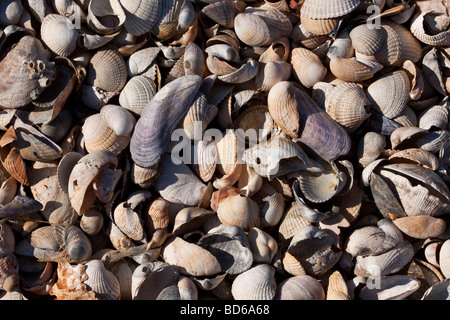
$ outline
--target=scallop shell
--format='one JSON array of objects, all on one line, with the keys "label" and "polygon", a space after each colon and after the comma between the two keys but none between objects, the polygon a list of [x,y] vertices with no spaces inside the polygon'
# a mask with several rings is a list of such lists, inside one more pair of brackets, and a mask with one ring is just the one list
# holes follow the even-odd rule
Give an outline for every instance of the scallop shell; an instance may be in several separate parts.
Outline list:
[{"label": "scallop shell", "polygon": [[271,265],[265,264],[259,264],[246,271],[238,275],[233,281],[231,289],[232,296],[236,300],[272,300],[276,294],[277,286],[274,276],[275,276],[275,270]]},{"label": "scallop shell", "polygon": [[100,300],[120,300],[120,285],[118,280],[116,276],[110,271],[106,269],[102,261],[98,260],[91,260],[85,264],[85,271],[88,277],[84,282],[88,289],[94,291],[96,298]]},{"label": "scallop shell", "polygon": [[306,17],[317,19],[323,19],[340,17],[345,15],[355,10],[360,4],[360,0],[341,0],[335,1],[327,0],[323,1],[319,4],[313,0],[305,0],[300,10],[301,14]]},{"label": "scallop shell", "polygon": [[367,90],[367,97],[371,103],[373,109],[381,113],[388,118],[392,119],[401,113],[409,101],[409,93],[411,89],[411,84],[406,72],[402,70],[398,70],[387,74],[383,76],[371,84],[370,85]]},{"label": "scallop shell", "polygon": [[120,93],[119,98],[119,104],[124,108],[130,111],[135,115],[140,116],[147,105],[157,92],[157,88],[155,82],[148,78],[144,76],[134,76],[128,80],[126,84]]},{"label": "scallop shell", "polygon": [[193,243],[190,243],[178,237],[174,237],[168,239],[164,245],[162,251],[162,256],[165,262],[171,265],[177,266],[180,273],[187,275],[200,277],[203,276],[211,276],[221,272],[221,267],[215,256],[205,249]]},{"label": "scallop shell", "polygon": [[160,20],[160,17],[162,13],[163,1],[159,0],[152,0],[148,1],[140,0],[120,0],[120,4],[121,4],[124,10],[126,15],[126,19],[124,23],[124,28],[130,33],[135,36],[139,36],[148,32],[152,30]]},{"label": "scallop shell", "polygon": [[79,35],[77,31],[73,26],[68,18],[57,14],[49,14],[43,19],[41,27],[41,34],[42,40],[49,48],[52,52],[59,56],[67,57],[71,55],[75,50],[77,46]]},{"label": "scallop shell", "polygon": [[325,103],[324,101],[326,111],[333,119],[344,127],[349,133],[353,132],[359,128],[365,120],[369,118],[371,114],[368,112],[370,103],[361,87],[354,83],[343,83],[337,85],[326,94]]},{"label": "scallop shell", "polygon": [[42,44],[37,38],[30,36],[24,36],[19,41],[6,55],[0,63],[0,74],[2,78],[7,80],[1,82],[0,89],[0,105],[4,108],[19,108],[31,102],[38,97],[45,88],[49,86],[56,76],[56,71],[54,62],[49,61],[48,53]]},{"label": "scallop shell", "polygon": [[322,81],[325,77],[327,73],[327,69],[323,66],[322,62],[317,54],[312,51],[305,48],[296,48],[291,51],[291,63],[293,68],[294,74],[298,81],[308,88],[313,87],[317,82]]},{"label": "scallop shell", "polygon": [[118,92],[123,89],[127,81],[127,67],[124,59],[117,50],[104,48],[106,49],[99,49],[90,60],[85,81],[88,84],[102,89],[108,92]]},{"label": "scallop shell", "polygon": [[161,155],[169,142],[170,136],[175,127],[183,118],[186,114],[201,84],[202,80],[200,76],[194,75],[192,76],[185,76],[171,82],[158,91],[144,110],[136,124],[130,143],[130,149],[133,161],[141,167],[148,168],[159,162]]},{"label": "scallop shell", "polygon": [[325,300],[325,292],[322,286],[319,281],[311,276],[307,275],[300,275],[296,276],[290,277],[280,282],[277,287],[276,294],[273,300]]}]

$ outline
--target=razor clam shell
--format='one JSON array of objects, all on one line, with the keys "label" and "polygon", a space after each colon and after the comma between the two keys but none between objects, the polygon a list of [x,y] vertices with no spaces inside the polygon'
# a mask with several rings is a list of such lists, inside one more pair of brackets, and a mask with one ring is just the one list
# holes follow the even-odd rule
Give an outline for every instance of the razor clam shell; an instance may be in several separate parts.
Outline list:
[{"label": "razor clam shell", "polygon": [[259,264],[238,275],[232,282],[231,291],[232,295],[235,300],[272,300],[275,296],[277,288],[277,284],[275,280],[275,270],[271,265],[265,264]]},{"label": "razor clam shell", "polygon": [[160,89],[150,101],[143,111],[134,129],[130,144],[131,155],[134,162],[141,167],[148,168],[159,162],[161,155],[164,151],[169,141],[171,135],[176,126],[187,113],[198,90],[202,82],[202,77],[195,75],[180,77]]}]

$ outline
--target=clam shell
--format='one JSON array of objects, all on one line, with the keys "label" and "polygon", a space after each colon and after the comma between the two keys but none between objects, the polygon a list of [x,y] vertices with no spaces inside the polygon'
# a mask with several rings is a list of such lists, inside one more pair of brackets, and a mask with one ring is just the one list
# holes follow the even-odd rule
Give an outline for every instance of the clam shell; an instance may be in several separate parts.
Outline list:
[{"label": "clam shell", "polygon": [[216,23],[225,28],[234,28],[234,19],[237,12],[236,7],[233,1],[227,0],[222,0],[206,5],[200,12]]},{"label": "clam shell", "polygon": [[127,71],[126,64],[124,59],[117,50],[104,48],[106,49],[99,49],[90,60],[87,71],[85,82],[90,85],[100,88],[108,92],[118,92],[123,89],[127,81]]},{"label": "clam shell", "polygon": [[413,238],[420,239],[425,239],[439,236],[441,234],[445,231],[446,225],[445,220],[431,216],[423,215],[418,216],[402,217],[394,220],[394,224],[404,233],[409,236]]},{"label": "clam shell", "polygon": [[6,55],[0,63],[0,75],[4,80],[0,86],[0,105],[4,108],[19,108],[29,103],[38,97],[43,90],[50,85],[56,75],[55,63],[49,61],[48,53],[42,44],[37,38],[30,36],[24,36],[19,41]]},{"label": "clam shell", "polygon": [[215,212],[207,209],[195,207],[186,207],[179,211],[175,217],[172,233],[175,236],[181,236],[190,232],[198,229],[202,227],[209,218],[216,213]]},{"label": "clam shell", "polygon": [[391,276],[384,276],[379,279],[379,288],[370,288],[367,286],[362,289],[359,296],[362,300],[402,300],[418,290],[421,285],[420,281],[412,276],[398,275],[393,275]]},{"label": "clam shell", "polygon": [[161,48],[157,46],[145,48],[138,50],[129,56],[129,57],[126,61],[127,70],[128,76],[132,78],[133,76],[141,75],[150,68],[153,63],[160,52]]},{"label": "clam shell", "polygon": [[119,96],[119,105],[128,110],[134,114],[140,116],[145,108],[149,102],[157,92],[157,88],[155,82],[148,78],[144,76],[133,76],[126,84],[122,90]]},{"label": "clam shell", "polygon": [[364,121],[370,117],[369,108],[369,100],[367,99],[363,89],[354,83],[343,83],[337,85],[326,94],[325,103],[324,101],[326,111],[333,119],[344,127],[349,133],[356,131],[361,126]]},{"label": "clam shell", "polygon": [[148,168],[158,163],[162,154],[168,143],[171,135],[176,126],[186,114],[201,84],[202,80],[200,76],[194,75],[192,76],[185,76],[171,82],[158,91],[145,108],[136,124],[130,143],[130,149],[133,161],[138,165],[144,168]]},{"label": "clam shell", "polygon": [[88,277],[84,282],[84,283],[88,289],[94,291],[97,299],[102,300],[120,300],[120,285],[118,280],[116,276],[110,271],[106,269],[102,261],[98,260],[91,260],[85,264],[85,271]]},{"label": "clam shell", "polygon": [[207,234],[200,238],[197,244],[211,253],[216,258],[220,265],[222,271],[231,275],[237,275],[249,269],[253,262],[253,257],[249,242],[243,230],[235,226],[224,226],[224,227],[213,229]]},{"label": "clam shell", "polygon": [[113,217],[115,223],[120,230],[132,240],[139,241],[143,239],[144,235],[143,222],[140,217],[138,213],[133,210],[126,202],[121,202],[114,210]]},{"label": "clam shell", "polygon": [[148,235],[152,235],[157,229],[164,229],[168,227],[169,223],[169,202],[161,198],[159,198],[153,201],[146,215],[144,215],[144,223],[145,231]]},{"label": "clam shell", "polygon": [[185,116],[183,120],[183,128],[188,138],[192,140],[200,140],[203,134],[207,127],[217,114],[218,108],[214,105],[209,104],[206,97],[202,92],[198,92],[191,106]]},{"label": "clam shell", "polygon": [[318,55],[311,51],[305,48],[296,48],[291,51],[291,62],[293,69],[294,75],[301,84],[308,88],[312,87],[318,82],[323,80],[327,74],[327,70],[324,66]]},{"label": "clam shell", "polygon": [[351,12],[357,8],[360,4],[360,0],[340,0],[336,1],[326,0],[321,2],[320,4],[315,1],[311,0],[306,0],[303,4],[300,10],[301,14],[306,17],[317,19],[323,19],[340,17],[345,15]]},{"label": "clam shell", "polygon": [[371,103],[373,109],[391,119],[397,116],[403,111],[409,100],[409,93],[411,89],[411,84],[406,72],[402,70],[398,70],[387,74],[370,84],[367,90],[367,97]]},{"label": "clam shell", "polygon": [[90,235],[94,235],[100,232],[100,231],[103,227],[104,219],[102,212],[94,208],[91,208],[85,212],[82,216],[80,220],[80,227],[86,234]]},{"label": "clam shell", "polygon": [[[282,81],[277,84],[269,91],[268,102],[269,112],[274,120],[286,134],[310,148],[324,159],[328,160],[332,160],[341,155],[346,154],[349,150],[349,137],[345,130],[333,120],[305,93],[301,90],[295,87],[292,82]],[[335,142],[332,149],[327,141],[331,138]],[[321,133],[328,132],[325,134],[317,134]]]},{"label": "clam shell", "polygon": [[280,282],[277,287],[276,294],[273,300],[325,300],[325,292],[322,286],[319,281],[311,276],[307,275],[300,275],[296,276],[290,277]]},{"label": "clam shell", "polygon": [[168,239],[164,245],[162,251],[162,257],[166,263],[176,266],[181,274],[201,277],[202,276],[211,276],[221,272],[221,267],[215,256],[205,249],[193,243],[190,243],[178,237],[174,237]]},{"label": "clam shell", "polygon": [[186,75],[198,75],[203,77],[205,73],[206,69],[206,60],[203,52],[199,46],[193,42],[190,42],[186,47],[184,53],[184,58],[183,63],[184,67],[184,71]]},{"label": "clam shell", "polygon": [[445,106],[437,105],[427,109],[419,116],[418,123],[418,127],[419,127],[425,130],[436,129],[441,129],[441,130],[446,128],[448,124],[449,114],[448,110]]},{"label": "clam shell", "polygon": [[54,14],[49,14],[43,19],[41,27],[41,36],[42,40],[49,48],[52,52],[59,56],[68,57],[74,52],[76,48],[79,35],[77,31],[73,26],[70,20],[62,15]]},{"label": "clam shell", "polygon": [[237,226],[246,231],[247,231],[253,227],[259,227],[261,222],[260,210],[258,206],[255,201],[250,198],[243,195],[232,195],[223,200],[218,206],[217,211],[217,215],[221,222],[226,225],[232,225]]},{"label": "clam shell", "polygon": [[139,36],[151,31],[156,25],[160,21],[160,17],[162,13],[163,5],[163,1],[159,0],[152,0],[148,1],[140,0],[120,0],[120,4],[121,4],[124,10],[126,15],[126,19],[124,23],[124,28],[130,33],[135,36]]},{"label": "clam shell", "polygon": [[270,264],[276,253],[278,249],[278,246],[276,240],[266,232],[258,228],[251,228],[248,233],[248,239],[252,253],[253,257],[253,261],[257,263],[265,263]]},{"label": "clam shell", "polygon": [[275,275],[275,270],[271,265],[265,264],[259,264],[246,271],[238,275],[233,281],[231,288],[232,297],[236,300],[272,300],[275,296],[277,288],[277,284],[274,277]]},{"label": "clam shell", "polygon": [[96,33],[101,34],[112,34],[120,30],[125,22],[127,17],[121,5],[119,0],[108,1],[100,0],[92,0],[89,2],[88,9],[87,22],[91,29],[93,29]]},{"label": "clam shell", "polygon": [[268,227],[277,225],[280,221],[284,213],[285,209],[285,202],[284,198],[282,194],[278,192],[274,194],[263,199],[264,204],[261,210],[262,224],[263,227]]},{"label": "clam shell", "polygon": [[223,75],[219,75],[217,78],[226,83],[238,84],[246,82],[254,78],[257,74],[259,66],[257,61],[251,58],[249,58],[240,68],[228,74]]}]

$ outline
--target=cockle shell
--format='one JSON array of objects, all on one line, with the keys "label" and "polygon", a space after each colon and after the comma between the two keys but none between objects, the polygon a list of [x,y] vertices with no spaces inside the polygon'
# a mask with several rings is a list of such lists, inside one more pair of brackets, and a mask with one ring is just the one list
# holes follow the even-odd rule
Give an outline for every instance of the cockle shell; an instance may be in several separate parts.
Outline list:
[{"label": "cockle shell", "polygon": [[188,242],[179,237],[174,237],[168,239],[165,243],[162,250],[162,256],[165,262],[171,265],[177,266],[180,273],[198,277],[215,275],[221,271],[221,267],[215,256],[205,249],[193,243]]},{"label": "cockle shell", "polygon": [[68,57],[74,52],[76,48],[79,35],[77,31],[71,23],[69,19],[61,15],[55,14],[48,14],[42,22],[41,33],[42,41],[47,45],[52,52],[59,56]]},{"label": "cockle shell", "polygon": [[421,129],[429,130],[434,128],[443,130],[447,127],[449,120],[449,110],[445,107],[440,105],[436,105],[425,110],[419,115],[418,120],[418,127],[423,128]]},{"label": "cockle shell", "polygon": [[449,278],[450,270],[450,241],[446,240],[442,245],[439,250],[439,266],[442,273],[446,278]]},{"label": "cockle shell", "polygon": [[93,208],[91,208],[85,212],[82,216],[80,220],[80,227],[86,234],[90,235],[94,235],[100,232],[100,231],[103,227],[104,221],[104,217],[102,212],[97,209]]},{"label": "cockle shell", "polygon": [[228,28],[233,28],[234,24],[234,19],[237,11],[235,5],[233,1],[227,0],[221,0],[210,4],[206,5],[200,12],[216,23],[223,27]]},{"label": "cockle shell", "polygon": [[265,263],[270,264],[276,253],[278,249],[278,245],[274,238],[264,231],[258,228],[251,228],[248,233],[248,238],[253,256],[253,260],[257,263]]},{"label": "cockle shell", "polygon": [[357,8],[360,4],[360,0],[340,0],[336,1],[326,0],[320,3],[320,4],[313,0],[306,0],[301,7],[300,11],[303,16],[315,19],[323,19],[340,17],[345,15],[351,12]]},{"label": "cockle shell", "polygon": [[318,55],[312,51],[305,48],[296,48],[291,51],[291,63],[293,68],[293,72],[298,81],[308,88],[312,87],[318,82],[323,80],[327,74],[327,70],[324,66]]},{"label": "cockle shell", "polygon": [[190,42],[186,47],[184,53],[184,58],[183,62],[185,74],[188,75],[197,75],[202,76],[205,74],[206,66],[206,60],[203,52],[199,46],[195,42]]},{"label": "cockle shell", "polygon": [[317,35],[326,35],[330,34],[333,30],[335,30],[339,23],[339,19],[335,18],[323,19],[317,19],[309,18],[303,15],[300,15],[300,19],[301,23],[307,31]]},{"label": "cockle shell", "polygon": [[4,108],[19,108],[29,103],[38,97],[43,90],[50,85],[56,75],[54,62],[50,62],[48,53],[42,44],[37,38],[30,36],[24,36],[19,41],[8,53],[0,63],[0,75],[4,80],[0,86],[0,105]]},{"label": "cockle shell", "polygon": [[93,29],[96,33],[101,34],[112,34],[120,30],[127,18],[125,13],[119,0],[106,1],[102,0],[92,0],[89,2],[88,9],[87,22],[91,29]]},{"label": "cockle shell", "polygon": [[127,81],[127,67],[124,59],[117,50],[113,49],[102,48],[97,51],[91,59],[88,66],[85,83],[94,86],[109,92],[118,92],[123,89]]},{"label": "cockle shell", "polygon": [[351,43],[356,52],[368,56],[374,55],[382,46],[385,40],[386,34],[385,30],[382,28],[372,28],[367,24],[362,24],[357,26],[350,31],[349,36],[351,40]]},{"label": "cockle shell", "polygon": [[365,134],[363,138],[361,138],[358,144],[357,153],[358,161],[361,166],[366,167],[370,163],[375,160],[380,156],[386,145],[386,138],[384,135],[374,132],[370,131]]},{"label": "cockle shell", "polygon": [[421,285],[420,281],[412,276],[399,275],[383,276],[379,280],[379,288],[370,288],[367,286],[362,289],[359,297],[363,300],[402,300],[413,293],[418,290]]},{"label": "cockle shell", "polygon": [[325,300],[325,292],[322,286],[319,281],[311,276],[307,275],[300,275],[296,276],[290,277],[280,282],[277,287],[276,294],[273,300]]},{"label": "cockle shell", "polygon": [[155,46],[157,47],[151,47],[145,48],[138,50],[129,56],[126,62],[128,76],[131,77],[141,75],[149,69],[155,60],[158,55],[161,51],[161,47]]},{"label": "cockle shell", "polygon": [[202,92],[198,92],[191,106],[188,111],[183,120],[183,128],[185,133],[189,139],[194,140],[199,140],[202,136],[207,127],[217,114],[218,108],[214,105],[209,104],[206,97]]},{"label": "cockle shell", "polygon": [[59,259],[68,259],[69,262],[78,262],[88,259],[92,253],[92,247],[91,243],[85,234],[78,227],[70,225],[69,226],[55,225],[41,227],[33,231],[31,235],[31,244],[34,248],[34,256],[40,260],[49,261],[56,261]]},{"label": "cockle shell", "polygon": [[426,44],[434,46],[446,46],[450,44],[450,31],[446,31],[440,32],[436,34],[429,34],[426,29],[425,20],[426,16],[433,14],[433,11],[425,11],[421,12],[415,16],[412,22],[411,27],[411,32],[417,39]]},{"label": "cockle shell", "polygon": [[326,294],[326,299],[329,300],[350,300],[350,297],[348,287],[341,273],[337,270],[330,275]]},{"label": "cockle shell", "polygon": [[110,270],[106,269],[102,261],[94,259],[95,260],[91,260],[85,264],[85,271],[88,277],[84,282],[88,290],[92,290],[95,294],[96,298],[100,300],[120,300],[120,286],[119,282],[117,278]]},{"label": "cockle shell", "polygon": [[119,103],[120,105],[134,114],[140,116],[145,108],[149,102],[157,92],[157,88],[155,82],[147,77],[137,75],[128,80],[126,84],[120,93],[119,98]]},{"label": "cockle shell", "polygon": [[162,12],[163,1],[159,0],[152,0],[148,1],[140,0],[121,0],[120,3],[124,10],[126,15],[126,19],[124,23],[124,28],[133,35],[138,36],[151,31],[156,25],[160,20],[160,16]]},{"label": "cockle shell", "polygon": [[291,77],[292,68],[290,64],[284,61],[270,61],[261,66],[260,66],[257,74],[255,78],[255,83],[258,89],[265,91],[269,91],[274,85],[280,81],[286,81]]},{"label": "cockle shell", "polygon": [[305,226],[311,225],[311,222],[304,218],[298,205],[296,201],[293,201],[281,221],[279,229],[279,237],[284,240],[288,240],[292,238],[297,232],[299,230]]},{"label": "cockle shell", "polygon": [[437,237],[445,231],[446,225],[445,220],[431,216],[425,215],[420,215],[416,216],[401,217],[394,220],[394,224],[404,233],[409,236],[413,238],[422,239]]},{"label": "cockle shell", "polygon": [[202,82],[202,77],[195,75],[180,77],[166,85],[158,91],[145,108],[136,124],[130,143],[130,149],[133,162],[144,168],[148,168],[159,162],[161,155],[169,142],[170,136],[178,123],[181,121],[188,111]]},{"label": "cockle shell", "polygon": [[276,192],[272,195],[265,198],[263,198],[264,204],[261,210],[261,215],[262,219],[261,222],[263,227],[268,227],[277,225],[280,221],[284,213],[285,209],[285,199],[281,193]]},{"label": "cockle shell", "polygon": [[338,56],[331,56],[329,67],[332,74],[339,79],[348,82],[359,82],[367,80],[373,78],[374,74],[373,70],[367,65],[361,62],[354,58],[342,58]]},{"label": "cockle shell", "polygon": [[[305,145],[315,152],[323,158],[330,161],[341,155],[348,153],[350,147],[349,143],[350,139],[344,128],[338,124],[323,110],[304,92],[298,88],[292,82],[284,81],[278,83],[269,91],[268,102],[269,112],[274,120],[286,134]],[[331,148],[328,142],[332,140],[334,142]]]},{"label": "cockle shell", "polygon": [[136,241],[140,241],[143,239],[144,235],[143,221],[138,213],[131,208],[127,202],[122,202],[114,209],[113,218],[115,223],[119,229],[131,239]]},{"label": "cockle shell", "polygon": [[275,270],[270,264],[259,264],[246,271],[238,275],[233,281],[231,289],[232,296],[236,300],[272,300],[276,294],[277,286],[275,279]]},{"label": "cockle shell", "polygon": [[375,255],[380,254],[394,247],[399,242],[396,239],[385,233],[381,228],[374,226],[367,226],[356,230],[351,233],[347,240],[346,245],[346,251],[350,253],[353,257],[360,256]]}]

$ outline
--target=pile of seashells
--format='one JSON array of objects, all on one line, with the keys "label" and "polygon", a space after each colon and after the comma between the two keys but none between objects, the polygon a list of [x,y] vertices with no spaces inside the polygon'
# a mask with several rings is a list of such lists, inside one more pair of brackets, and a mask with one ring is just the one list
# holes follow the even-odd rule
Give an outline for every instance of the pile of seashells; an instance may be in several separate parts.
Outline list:
[{"label": "pile of seashells", "polygon": [[448,94],[450,90],[450,3],[439,0],[1,0],[0,7],[0,299],[195,300],[199,299],[248,300],[296,299],[325,300],[450,299],[450,134]]}]

